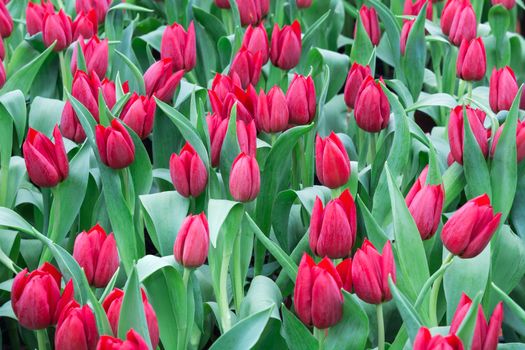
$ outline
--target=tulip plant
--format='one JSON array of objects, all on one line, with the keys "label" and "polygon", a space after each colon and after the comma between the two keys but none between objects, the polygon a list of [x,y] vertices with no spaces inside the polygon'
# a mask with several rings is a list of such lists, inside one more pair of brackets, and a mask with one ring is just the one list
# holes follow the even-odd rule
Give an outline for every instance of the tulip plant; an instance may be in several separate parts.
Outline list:
[{"label": "tulip plant", "polygon": [[520,86],[525,80],[525,4],[511,0],[0,0],[0,342],[5,349],[72,350],[235,350],[258,349],[325,350],[450,350],[525,350],[525,97]]}]

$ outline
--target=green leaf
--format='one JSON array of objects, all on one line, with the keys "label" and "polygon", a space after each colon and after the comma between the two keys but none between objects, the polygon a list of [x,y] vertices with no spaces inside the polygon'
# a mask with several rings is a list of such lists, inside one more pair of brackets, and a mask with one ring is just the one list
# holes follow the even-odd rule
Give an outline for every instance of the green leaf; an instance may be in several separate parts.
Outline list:
[{"label": "green leaf", "polygon": [[476,325],[477,321],[478,307],[482,297],[482,291],[476,295],[476,296],[472,301],[471,307],[465,316],[456,334],[462,341],[464,346],[467,350],[470,346]]},{"label": "green leaf", "polygon": [[499,296],[503,301],[504,303],[512,312],[518,319],[518,320],[522,322],[522,324],[525,324],[525,310],[522,309],[520,305],[515,302],[509,295],[499,288],[493,283],[491,283],[491,285],[493,289]]},{"label": "green leaf", "polygon": [[115,52],[123,61],[127,66],[130,70],[135,80],[138,85],[138,89],[140,89],[136,92],[140,94],[145,94],[146,91],[143,76],[143,74],[135,64],[123,53],[117,50],[115,50]]},{"label": "green leaf", "polygon": [[288,310],[284,304],[281,306],[281,310],[283,319],[283,327],[281,331],[282,335],[286,341],[286,343],[290,350],[317,349],[318,345],[317,341],[308,329],[293,313]]},{"label": "green leaf", "polygon": [[119,10],[128,11],[146,12],[149,13],[154,12],[153,10],[148,8],[132,4],[130,3],[122,2],[110,7],[109,11]]},{"label": "green leaf", "polygon": [[65,102],[57,99],[50,99],[38,96],[36,96],[31,105],[28,119],[30,127],[43,133],[48,136],[53,134],[52,133],[54,126],[60,123],[61,115],[64,108]]},{"label": "green leaf", "polygon": [[361,197],[357,195],[357,203],[363,218],[366,229],[367,236],[374,246],[378,247],[382,247],[389,239],[389,238],[377,222],[361,199]]},{"label": "green leaf", "polygon": [[393,282],[389,275],[389,286],[392,293],[393,298],[400,313],[405,325],[409,336],[413,342],[419,330],[423,323],[418,313],[414,308],[408,299],[397,287]]},{"label": "green leaf", "polygon": [[309,71],[311,65],[316,87],[320,86],[318,75],[321,79],[323,76],[323,66],[328,66],[331,78],[328,85],[327,98],[327,102],[340,91],[345,82],[350,62],[350,58],[344,54],[319,48],[312,48],[307,55],[306,66],[308,71],[303,72],[304,75]]},{"label": "green leaf", "polygon": [[350,55],[351,61],[358,63],[362,65],[368,65],[370,57],[374,49],[374,47],[367,32],[362,23],[360,18],[358,18],[356,23],[357,29],[352,48]]},{"label": "green leaf", "polygon": [[417,110],[428,107],[437,106],[451,108],[456,107],[457,103],[453,96],[445,93],[441,93],[429,94],[422,93],[416,103],[406,108],[406,112],[409,112]]},{"label": "green leaf", "polygon": [[195,5],[194,4],[192,8],[194,17],[197,22],[203,26],[206,32],[212,39],[216,44],[221,37],[227,36],[227,33],[222,22],[216,17],[212,14],[206,11]]},{"label": "green leaf", "polygon": [[399,47],[401,29],[399,25],[398,21],[394,16],[392,11],[385,5],[381,2],[377,0],[369,0],[368,3],[372,5],[376,10],[382,24],[384,25],[387,37],[390,44],[391,54],[394,60],[394,67],[399,67],[400,57],[400,45]]},{"label": "green leaf", "polygon": [[443,208],[445,209],[460,195],[463,190],[465,186],[465,178],[463,168],[460,164],[455,162],[446,170],[442,177],[444,188],[445,196]]},{"label": "green leaf", "polygon": [[251,281],[249,289],[241,304],[239,315],[240,319],[244,319],[254,314],[263,310],[266,310],[271,307],[272,313],[271,317],[278,319],[280,319],[278,306],[282,304],[282,297],[281,292],[273,280],[265,276],[261,276],[257,276]]}]

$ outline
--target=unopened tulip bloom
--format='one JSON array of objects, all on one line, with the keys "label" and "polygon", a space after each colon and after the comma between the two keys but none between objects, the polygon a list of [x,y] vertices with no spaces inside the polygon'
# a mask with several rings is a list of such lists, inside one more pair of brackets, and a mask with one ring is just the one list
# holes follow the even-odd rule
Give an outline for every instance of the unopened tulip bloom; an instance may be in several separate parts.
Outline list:
[{"label": "unopened tulip bloom", "polygon": [[14,25],[13,20],[4,2],[0,1],[0,38],[5,38],[10,36]]},{"label": "unopened tulip bloom", "polygon": [[355,294],[362,300],[371,304],[379,304],[392,299],[392,297],[388,282],[388,276],[390,275],[393,282],[396,282],[396,270],[390,240],[385,244],[381,256],[371,242],[365,239],[361,248],[355,253],[352,265],[352,280]]},{"label": "unopened tulip bloom", "polygon": [[468,81],[477,81],[482,80],[486,72],[486,57],[485,48],[481,36],[470,41],[464,40],[461,43],[458,55],[456,67],[456,73],[459,78]]},{"label": "unopened tulip bloom", "polygon": [[493,209],[490,203],[490,198],[485,194],[470,200],[455,212],[444,225],[441,233],[441,237],[444,245],[451,253],[464,259],[473,258],[482,252],[489,242],[499,225],[501,217],[501,213],[494,214]]},{"label": "unopened tulip bloom", "polygon": [[302,9],[309,8],[312,4],[312,0],[296,0],[296,3],[297,7]]},{"label": "unopened tulip bloom", "polygon": [[266,96],[263,90],[260,91],[257,106],[256,118],[258,129],[268,133],[278,132],[286,130],[289,120],[289,113],[285,95],[279,86],[275,85],[270,90]]},{"label": "unopened tulip bloom", "polygon": [[258,82],[260,77],[262,66],[262,56],[260,52],[254,54],[246,49],[245,47],[241,47],[239,51],[235,56],[230,66],[229,74],[231,77],[235,77],[235,75],[239,78],[242,88],[247,88],[250,84],[255,86]]},{"label": "unopened tulip bloom", "polygon": [[29,177],[34,184],[41,187],[53,187],[67,178],[69,173],[69,168],[68,159],[63,142],[62,135],[56,125],[53,131],[54,143],[46,136],[42,133],[30,128],[28,132],[27,137],[23,145],[23,152],[27,170]]},{"label": "unopened tulip bloom", "polygon": [[[449,142],[452,156],[456,162],[463,165],[464,141],[464,125],[463,110],[464,106],[459,105],[452,109],[450,115],[448,129]],[[485,157],[488,155],[488,132],[483,123],[487,115],[481,110],[472,108],[469,106],[465,106],[468,121],[472,132],[479,146],[482,153]]]},{"label": "unopened tulip bloom", "polygon": [[492,5],[501,5],[505,7],[506,9],[510,10],[515,6],[516,2],[515,0],[491,0]]},{"label": "unopened tulip bloom", "polygon": [[324,209],[320,199],[317,196],[315,202],[312,212],[310,224],[309,241],[310,248],[315,255],[322,257],[327,256],[332,259],[345,258],[350,254],[356,237],[356,210],[354,201],[348,189],[347,189],[339,197],[328,202]]},{"label": "unopened tulip bloom", "polygon": [[[108,39],[100,40],[96,35],[86,42],[81,35],[77,42],[78,42],[83,53],[87,70],[89,72],[95,72],[100,79],[103,79],[107,71],[108,65],[109,50]],[[77,45],[74,46],[71,62],[71,70],[74,76],[78,68],[77,67]]]},{"label": "unopened tulip bloom", "polygon": [[[415,22],[415,20],[411,20],[409,21],[405,21],[402,28],[400,39],[400,50],[402,55],[405,55],[406,47],[406,46],[410,32]],[[407,0],[410,1],[412,0]]]},{"label": "unopened tulip bloom", "polygon": [[344,90],[344,99],[347,106],[352,109],[355,107],[355,102],[358,91],[362,83],[366,77],[371,76],[371,70],[369,66],[363,66],[359,64],[354,62],[348,74]]},{"label": "unopened tulip bloom", "polygon": [[[522,161],[525,157],[525,121],[518,121],[516,132],[516,137],[517,159],[518,162]],[[491,149],[491,155],[494,156],[499,139],[503,130],[504,125],[501,125],[498,129],[494,136]]]},{"label": "unopened tulip bloom", "polygon": [[340,187],[347,183],[351,172],[349,157],[343,144],[339,138],[335,133],[332,132],[327,138],[322,138],[317,134],[315,148],[316,174],[318,179],[323,185],[333,189]]},{"label": "unopened tulip bloom", "polygon": [[171,178],[175,188],[179,194],[185,197],[197,197],[205,190],[208,178],[208,173],[203,161],[198,154],[189,143],[186,143],[178,156],[176,153],[172,153],[169,164]]},{"label": "unopened tulip bloom", "polygon": [[[371,6],[369,9],[366,5],[363,5],[359,11],[359,15],[360,21],[367,33],[373,45],[376,46],[378,45],[381,37],[381,32],[380,30],[378,17],[375,8]],[[357,30],[357,21],[354,30],[354,37],[355,37]]]},{"label": "unopened tulip bloom", "polygon": [[[113,108],[116,103],[116,87],[115,82],[108,79],[104,77],[104,80],[100,83],[103,97],[105,102],[107,106],[110,110]],[[121,87],[124,94],[129,93],[129,85],[127,81],[123,83]]]},{"label": "unopened tulip bloom", "polygon": [[26,28],[29,35],[34,35],[42,31],[43,27],[43,20],[47,14],[54,14],[54,8],[52,2],[48,1],[41,0],[41,3],[39,4],[32,2],[28,2],[26,9]]},{"label": "unopened tulip bloom", "polygon": [[413,0],[405,0],[403,12],[403,15],[412,16],[418,16],[424,5],[427,4],[426,13],[426,19],[430,20],[431,22],[433,15],[433,8],[431,0],[416,0],[414,3]]},{"label": "unopened tulip bloom", "polygon": [[172,60],[172,67],[173,71],[190,71],[195,67],[196,61],[196,46],[195,31],[193,21],[191,21],[187,31],[182,26],[177,23],[173,23],[172,25],[168,25],[164,31],[161,42],[161,58],[164,59],[168,58]]},{"label": "unopened tulip bloom", "polygon": [[341,279],[343,289],[350,293],[352,292],[352,260],[351,258],[347,258],[340,262],[336,267],[336,269]]},{"label": "unopened tulip bloom", "polygon": [[208,254],[209,240],[209,233],[208,222],[204,213],[197,215],[190,215],[186,217],[180,228],[176,238],[173,250],[174,256],[178,263],[188,268],[195,268],[201,266],[206,260]]},{"label": "unopened tulip bloom", "polygon": [[304,253],[298,268],[294,291],[294,308],[301,321],[307,325],[312,325],[319,329],[326,329],[338,323],[342,317],[343,307],[342,283],[338,273],[331,260],[325,257],[317,266],[314,261],[308,254]]},{"label": "unopened tulip bloom", "polygon": [[459,46],[463,40],[469,41],[475,38],[477,33],[477,24],[475,12],[469,0],[448,0],[443,10],[441,20],[441,27],[444,34],[449,36],[450,41],[455,45]]},{"label": "unopened tulip bloom", "polygon": [[241,152],[236,158],[233,163],[231,169],[229,181],[229,187],[231,195],[236,201],[243,202],[248,202],[254,200],[259,193],[260,187],[260,173],[258,164],[256,158]]},{"label": "unopened tulip bloom", "polygon": [[270,0],[236,0],[240,16],[241,23],[243,26],[252,25],[257,25],[268,14],[269,10],[269,6]]},{"label": "unopened tulip bloom", "polygon": [[262,64],[264,65],[268,61],[269,57],[269,51],[270,51],[267,33],[265,28],[262,23],[257,26],[248,26],[245,33],[243,38],[242,47],[246,48],[250,52],[255,55],[259,52],[261,53]]},{"label": "unopened tulip bloom", "polygon": [[464,348],[461,339],[456,336],[455,334],[451,334],[447,336],[443,336],[440,334],[432,335],[427,327],[421,327],[418,332],[413,345],[413,350],[463,350]]},{"label": "unopened tulip bloom", "polygon": [[59,320],[61,315],[66,312],[71,308],[79,306],[77,302],[74,299],[74,288],[73,281],[71,278],[66,284],[63,290],[59,300],[56,307],[55,313],[53,319],[53,324],[57,324]]},{"label": "unopened tulip bloom", "polygon": [[224,101],[227,95],[234,92],[234,86],[241,87],[241,83],[239,77],[236,75],[230,76],[217,73],[214,78],[212,82],[212,86],[210,91],[214,91],[213,92],[218,101]]},{"label": "unopened tulip bloom", "polygon": [[167,58],[156,62],[150,66],[144,75],[144,79],[147,95],[156,97],[163,102],[169,102],[173,97],[175,91],[184,74],[184,70],[180,70],[176,72],[173,72],[173,63],[172,59]]},{"label": "unopened tulip bloom", "polygon": [[144,139],[151,134],[153,127],[156,108],[156,103],[153,97],[141,96],[134,92],[124,107],[120,115],[120,119],[128,126],[142,139]]},{"label": "unopened tulip bloom", "polygon": [[208,92],[211,106],[213,112],[221,117],[221,118],[226,119],[230,117],[231,111],[234,105],[236,105],[236,119],[248,122],[252,121],[255,117],[257,103],[258,97],[257,93],[252,85],[249,85],[245,92],[241,87],[234,85],[232,92],[227,93],[225,97],[221,100],[214,90],[209,90]]},{"label": "unopened tulip bloom", "polygon": [[83,231],[76,237],[73,250],[73,256],[85,273],[89,284],[97,288],[104,288],[109,282],[119,266],[119,258],[115,239],[113,233],[107,235],[105,231],[101,226],[97,224],[88,231]]},{"label": "unopened tulip bloom", "polygon": [[89,39],[96,35],[98,31],[98,23],[95,10],[91,10],[86,13],[82,12],[78,13],[77,16],[73,22],[72,26],[73,36],[73,40],[77,39],[81,36],[86,39]]},{"label": "unopened tulip bloom", "polygon": [[111,126],[105,127],[100,124],[96,126],[96,141],[101,161],[107,166],[114,169],[121,169],[127,167],[134,161],[135,151],[135,147],[132,138],[126,129],[118,119],[113,119],[111,122]]},{"label": "unopened tulip bloom", "polygon": [[77,13],[82,12],[88,13],[92,9],[96,11],[96,16],[100,24],[104,21],[110,4],[112,0],[76,0],[76,4],[75,8]]},{"label": "unopened tulip bloom", "polygon": [[148,345],[142,337],[134,329],[130,329],[126,335],[126,340],[124,341],[118,338],[113,337],[106,335],[101,336],[96,348],[96,350],[148,350],[150,349]]},{"label": "unopened tulip bloom", "polygon": [[444,195],[444,189],[443,185],[431,185],[426,183],[428,171],[428,165],[421,173],[407,195],[405,200],[408,208],[415,222],[422,239],[424,240],[429,239],[435,234],[439,225],[443,207]]},{"label": "unopened tulip bloom", "polygon": [[273,65],[284,70],[289,70],[295,67],[300,62],[302,46],[301,31],[301,27],[298,21],[296,20],[290,25],[284,25],[281,30],[277,24],[274,25],[271,41],[271,48],[270,57]]},{"label": "unopened tulip bloom", "polygon": [[59,319],[55,335],[55,350],[76,350],[80,349],[91,350],[95,350],[96,348],[99,337],[95,317],[92,310],[88,305],[81,306],[83,307],[77,306],[63,312]]},{"label": "unopened tulip bloom", "polygon": [[492,110],[496,113],[503,110],[509,110],[518,91],[518,87],[515,75],[513,71],[508,65],[500,69],[494,68],[490,79],[489,88],[489,103]]},{"label": "unopened tulip bloom", "polygon": [[305,77],[301,75],[295,74],[286,94],[286,98],[289,112],[289,121],[291,124],[304,125],[309,123],[314,119],[316,112],[316,90],[311,76]]},{"label": "unopened tulip bloom", "polygon": [[[107,315],[113,334],[118,334],[118,328],[121,309],[124,296],[124,292],[120,289],[116,288],[109,293],[102,303],[102,305]],[[159,342],[159,332],[157,316],[153,308],[149,302],[144,290],[141,290],[142,294],[142,299],[146,321],[149,332],[150,339],[153,349],[156,349]],[[106,349],[112,349],[111,347]],[[129,348],[123,348],[127,350]],[[100,341],[102,341],[102,337]]]},{"label": "unopened tulip bloom", "polygon": [[376,82],[370,75],[363,82],[360,87],[356,97],[354,115],[358,126],[362,129],[369,132],[378,132],[387,127],[390,116],[390,108],[388,100],[381,86],[380,82]]},{"label": "unopened tulip bloom", "polygon": [[70,17],[61,9],[57,14],[47,14],[44,18],[42,28],[43,36],[43,40],[44,44],[48,47],[52,45],[56,40],[56,44],[53,49],[55,51],[61,51],[67,48],[71,44],[72,40],[72,21]]}]

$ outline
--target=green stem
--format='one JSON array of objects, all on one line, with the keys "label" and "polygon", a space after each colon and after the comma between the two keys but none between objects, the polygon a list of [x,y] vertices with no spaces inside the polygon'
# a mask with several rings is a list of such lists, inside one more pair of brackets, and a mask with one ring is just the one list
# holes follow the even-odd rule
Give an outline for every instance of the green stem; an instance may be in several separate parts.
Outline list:
[{"label": "green stem", "polygon": [[231,318],[229,304],[227,285],[228,271],[228,261],[221,261],[221,267],[219,285],[219,294],[218,303],[221,322],[222,334],[226,333],[231,327]]},{"label": "green stem", "polygon": [[472,82],[468,81],[467,83],[467,87],[468,95],[467,94],[469,101],[472,97],[472,94],[473,86]]},{"label": "green stem", "polygon": [[[432,287],[430,296],[429,315],[431,319],[429,324],[432,326],[438,326],[437,307],[438,298],[440,289],[441,283],[443,279],[443,275],[440,275],[435,281]],[[448,264],[453,259],[454,255],[450,252],[442,263],[442,266]]]},{"label": "green stem", "polygon": [[184,266],[183,273],[183,282],[185,287],[187,288],[189,279],[191,274],[191,270],[185,267]]},{"label": "green stem", "polygon": [[[57,54],[59,55],[60,69],[62,81],[63,89],[63,100],[66,100],[66,92],[69,88],[69,87],[67,76],[68,72],[69,74],[68,68],[65,63],[64,53],[61,51]],[[61,0],[57,0],[60,1],[61,3]]]},{"label": "green stem", "polygon": [[377,135],[379,134],[373,133],[368,133],[367,136],[369,140],[368,161],[369,162],[367,163],[372,164],[375,159],[376,155],[376,151]]},{"label": "green stem", "polygon": [[325,331],[326,330],[315,328],[314,329],[314,335],[317,339],[318,340],[319,350],[324,350],[324,345],[326,336]]},{"label": "green stem", "polygon": [[377,322],[378,330],[378,350],[384,350],[385,348],[385,332],[384,328],[383,309],[382,304],[377,304],[376,307]]},{"label": "green stem", "polygon": [[464,94],[465,85],[465,81],[463,80],[459,80],[458,90],[458,94],[457,95],[458,101],[462,101],[461,100]]},{"label": "green stem", "polygon": [[9,171],[10,157],[7,161],[3,162],[2,166],[0,168],[0,206],[8,206],[7,199],[8,183]]},{"label": "green stem", "polygon": [[[47,235],[51,240],[56,242],[58,239],[58,227],[60,223],[60,217],[61,207],[60,196],[57,195],[58,189],[59,185],[52,188],[51,187],[51,191],[48,189],[43,190],[44,198],[47,197],[44,202],[47,198],[48,204],[52,202],[49,212],[48,221],[49,222],[45,223],[46,228],[50,223],[52,227],[48,227],[47,231]],[[50,260],[52,256],[51,252],[44,246],[40,260],[40,264]],[[53,200],[51,202],[50,197],[50,191],[53,196]]]},{"label": "green stem", "polygon": [[36,330],[36,334],[38,347],[38,350],[47,350],[48,348],[48,338],[47,331],[46,329],[42,329],[40,330]]},{"label": "green stem", "polygon": [[238,234],[234,244],[233,259],[233,283],[234,297],[235,307],[238,315],[240,311],[241,304],[244,297],[244,281],[242,276],[241,259],[241,234]]}]

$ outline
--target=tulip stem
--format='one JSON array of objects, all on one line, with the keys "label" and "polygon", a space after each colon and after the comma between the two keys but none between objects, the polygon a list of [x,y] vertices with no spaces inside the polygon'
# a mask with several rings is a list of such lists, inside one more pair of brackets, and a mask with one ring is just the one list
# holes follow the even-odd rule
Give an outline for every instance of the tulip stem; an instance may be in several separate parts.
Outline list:
[{"label": "tulip stem", "polygon": [[472,98],[472,94],[473,86],[472,82],[468,81],[467,84],[467,88],[468,94],[467,94],[469,101]]},{"label": "tulip stem", "polygon": [[382,304],[377,304],[376,307],[377,322],[378,330],[378,350],[384,350],[385,348],[385,333],[384,326],[383,309]]},{"label": "tulip stem", "polygon": [[47,330],[45,329],[39,329],[41,330],[36,330],[36,334],[38,347],[38,350],[46,350],[49,348],[48,345],[48,337]]},{"label": "tulip stem", "polygon": [[221,269],[219,279],[219,297],[217,301],[218,302],[222,333],[226,333],[231,327],[231,318],[229,304],[228,291],[227,287],[228,271],[228,265],[229,265],[227,261],[221,261]]},{"label": "tulip stem", "polygon": [[324,350],[324,344],[326,336],[325,330],[321,329],[319,329],[315,327],[314,330],[314,335],[318,340],[319,350]]},{"label": "tulip stem", "polygon": [[[443,275],[440,275],[435,281],[432,287],[430,296],[429,315],[431,319],[431,326],[438,326],[437,305],[440,287],[443,279]],[[442,263],[442,266],[447,264],[451,262],[454,256],[451,252],[448,255]]]},{"label": "tulip stem", "polygon": [[242,301],[244,297],[244,281],[242,277],[241,260],[241,234],[239,233],[236,239],[234,244],[233,257],[233,267],[233,284],[234,298],[235,306],[237,313],[239,313]]},{"label": "tulip stem", "polygon": [[68,72],[67,67],[65,63],[64,53],[61,51],[58,53],[60,66],[60,71],[62,80],[63,92],[63,100],[66,100],[66,92],[68,89],[69,84],[68,83],[67,76]]},{"label": "tulip stem", "polygon": [[187,288],[189,279],[190,278],[191,270],[185,267],[184,266],[183,273],[183,282],[185,287]]}]

